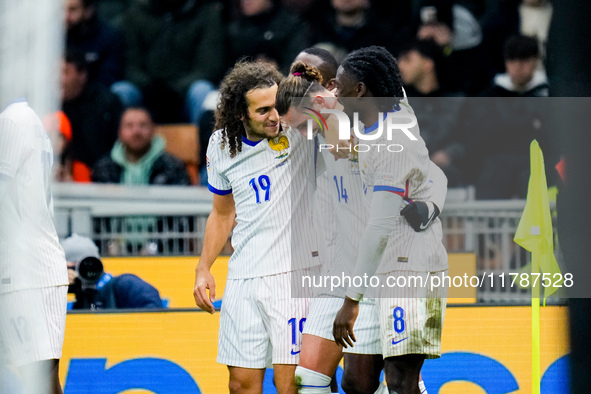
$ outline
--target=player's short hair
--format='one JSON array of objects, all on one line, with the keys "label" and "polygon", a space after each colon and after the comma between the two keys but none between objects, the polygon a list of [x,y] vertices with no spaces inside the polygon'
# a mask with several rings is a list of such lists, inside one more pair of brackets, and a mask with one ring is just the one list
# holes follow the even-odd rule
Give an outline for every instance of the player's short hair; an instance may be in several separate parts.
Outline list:
[{"label": "player's short hair", "polygon": [[379,46],[371,46],[356,50],[347,55],[341,64],[341,66],[347,75],[360,82],[364,83],[369,91],[376,97],[393,97],[399,100],[404,97],[399,68],[396,60],[390,52],[383,47]]},{"label": "player's short hair", "polygon": [[253,89],[264,88],[268,88],[280,83],[283,77],[276,67],[268,63],[262,62],[251,62],[240,60],[235,65],[226,75],[220,85],[220,101],[215,112],[215,125],[216,129],[222,129],[223,140],[222,145],[222,149],[228,142],[230,149],[230,156],[233,157],[242,150],[242,137],[245,133],[243,122],[240,118],[248,119],[248,104],[246,98],[246,94]]},{"label": "player's short hair", "polygon": [[522,60],[539,57],[540,53],[538,42],[536,38],[522,35],[513,35],[506,41],[504,49],[504,56],[505,60]]},{"label": "player's short hair", "polygon": [[303,62],[295,62],[290,69],[290,74],[279,85],[276,103],[276,109],[280,115],[286,114],[289,110],[294,98],[300,98],[305,97],[310,94],[321,90],[323,78],[319,70],[312,66],[308,65]]},{"label": "player's short hair", "polygon": [[339,65],[335,57],[327,50],[322,48],[314,47],[310,47],[303,50],[301,52],[316,56],[322,60],[324,64],[327,68],[328,73],[327,77],[330,79],[335,77]]}]

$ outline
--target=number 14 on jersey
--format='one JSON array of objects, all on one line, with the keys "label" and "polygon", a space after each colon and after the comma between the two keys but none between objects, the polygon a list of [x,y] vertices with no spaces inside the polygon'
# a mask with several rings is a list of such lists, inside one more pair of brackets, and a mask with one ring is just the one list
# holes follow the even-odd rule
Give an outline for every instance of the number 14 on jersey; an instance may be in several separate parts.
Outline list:
[{"label": "number 14 on jersey", "polygon": [[339,180],[336,175],[333,177],[337,189],[337,193],[339,201],[340,202],[345,201],[343,202],[348,203],[348,197],[346,188],[344,188],[343,183],[343,176],[340,176],[340,188],[339,185]]}]

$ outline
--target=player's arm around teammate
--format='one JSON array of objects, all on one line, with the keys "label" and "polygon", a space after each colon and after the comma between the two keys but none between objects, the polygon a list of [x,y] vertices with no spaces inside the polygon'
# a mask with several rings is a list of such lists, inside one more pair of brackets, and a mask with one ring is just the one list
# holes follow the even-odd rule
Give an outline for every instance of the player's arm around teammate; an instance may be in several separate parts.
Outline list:
[{"label": "player's arm around teammate", "polygon": [[[320,297],[313,300],[302,337],[302,344],[299,363],[296,372],[296,381],[300,394],[331,394],[331,377],[335,372],[343,355],[342,346],[336,343],[332,336],[332,322],[342,303],[342,297]],[[319,111],[325,108],[333,109],[337,103],[333,94],[324,87],[318,69],[302,62],[294,62],[290,74],[279,86],[277,105],[280,114],[290,121],[290,126],[303,131],[307,120],[307,115],[301,110],[306,104],[295,102],[300,97],[307,97],[311,99],[314,110]],[[346,389],[348,393],[369,392],[373,393],[379,386],[379,378],[382,367],[382,354],[364,354],[350,354],[346,362],[347,366],[357,370],[352,383],[350,379]],[[329,135],[333,132],[334,147],[338,141],[338,122],[333,122],[334,115],[327,118],[328,129],[315,129],[330,141]],[[342,150],[340,155],[348,151]],[[343,157],[349,157],[347,152]]]},{"label": "player's arm around teammate", "polygon": [[215,300],[215,280],[210,271],[211,267],[227,241],[234,224],[235,216],[235,207],[233,195],[231,194],[223,195],[214,194],[213,203],[213,209],[207,221],[206,225],[203,250],[198,264],[196,268],[196,274],[195,285],[193,293],[197,306],[213,315],[215,311],[213,304]]},{"label": "player's arm around teammate", "polygon": [[[405,145],[405,154],[397,155],[371,150],[358,157],[364,169],[361,173],[369,203],[369,218],[362,237],[353,274],[354,277],[371,277],[376,273],[381,259],[389,243],[394,241],[388,255],[388,270],[404,272],[408,270],[425,274],[443,272],[447,266],[447,259],[441,241],[441,230],[429,225],[437,215],[437,210],[431,208],[433,195],[429,175],[429,155],[417,129],[413,129],[414,140],[420,143]],[[431,314],[443,321],[442,301],[440,297],[436,307],[429,308],[424,305],[425,295],[417,288],[387,290],[389,296],[378,299],[382,348],[389,391],[400,394],[417,394],[422,391],[418,385],[421,367],[425,358],[436,358],[440,356],[440,342],[441,326],[437,326],[437,332],[426,329],[426,320]],[[404,97],[396,60],[382,47],[368,47],[352,52],[342,63],[337,73],[336,81],[338,97],[364,97],[363,102],[357,101],[345,104],[349,111],[358,111],[367,133],[375,131],[382,111],[392,112],[405,111],[414,116],[410,107],[401,101],[393,105],[375,98]],[[350,287],[345,301],[335,320],[333,331],[335,342],[351,347],[356,339],[352,329],[358,314],[358,302],[363,296],[368,284],[357,287]],[[414,220],[407,219],[412,228],[400,220],[400,209],[403,198],[427,202],[426,220],[422,218],[424,212],[415,212],[416,226],[412,225]],[[423,335],[414,343],[409,334],[412,330]],[[403,323],[397,324],[409,309],[408,325]],[[428,238],[414,234],[429,227]],[[414,247],[417,241],[424,238],[426,242],[422,248]],[[422,307],[426,308],[427,312],[419,316]],[[381,268],[380,274],[389,274]]]}]

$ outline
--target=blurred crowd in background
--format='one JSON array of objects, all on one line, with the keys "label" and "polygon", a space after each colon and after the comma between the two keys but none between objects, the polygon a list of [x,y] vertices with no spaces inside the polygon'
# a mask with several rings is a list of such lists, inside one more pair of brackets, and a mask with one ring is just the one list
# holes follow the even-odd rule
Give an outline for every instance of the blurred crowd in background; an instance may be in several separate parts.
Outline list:
[{"label": "blurred crowd in background", "polygon": [[[548,184],[559,182],[554,166],[560,159],[560,152],[554,152],[541,101],[531,98],[548,96],[551,91],[543,64],[551,53],[546,47],[553,9],[550,0],[65,0],[66,51],[61,68],[62,111],[46,119],[46,127],[60,135],[56,149],[62,160],[55,178],[62,181],[138,184],[206,184],[204,151],[213,128],[211,115],[217,100],[217,85],[238,59],[246,58],[274,63],[284,74],[300,51],[313,45],[330,51],[339,62],[350,51],[371,45],[383,45],[397,58],[406,91],[433,161],[445,171],[451,188],[475,185],[476,199],[525,198],[529,168],[529,143],[536,137],[546,153]],[[165,141],[155,133],[156,125],[183,123],[195,125],[199,134],[197,174],[187,175],[184,161],[165,152]]]}]

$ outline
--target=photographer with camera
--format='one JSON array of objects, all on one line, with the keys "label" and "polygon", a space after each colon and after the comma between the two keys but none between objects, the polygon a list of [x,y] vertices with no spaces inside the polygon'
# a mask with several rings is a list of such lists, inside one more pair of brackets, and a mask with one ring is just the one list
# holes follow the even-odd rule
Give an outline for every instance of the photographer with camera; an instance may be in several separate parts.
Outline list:
[{"label": "photographer with camera", "polygon": [[163,308],[162,300],[157,289],[134,274],[124,274],[117,276],[104,272],[104,268],[100,257],[98,248],[91,239],[74,234],[61,242],[64,250],[68,266],[68,273],[70,285],[68,292],[76,294],[76,300],[73,309],[93,309],[154,308]]}]

